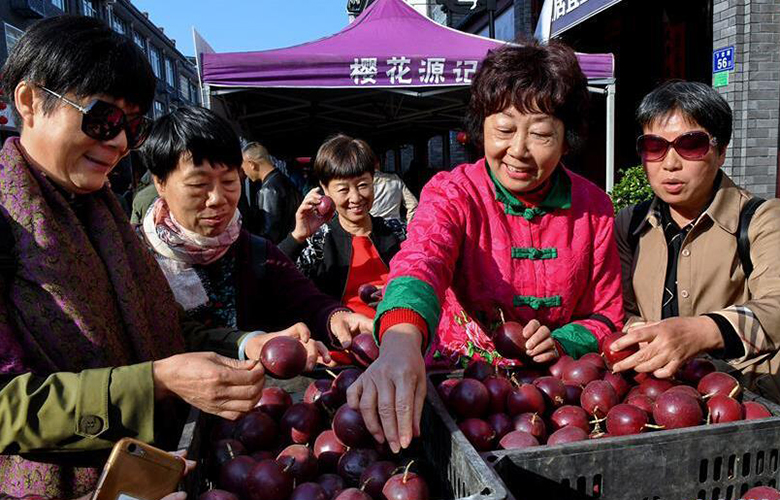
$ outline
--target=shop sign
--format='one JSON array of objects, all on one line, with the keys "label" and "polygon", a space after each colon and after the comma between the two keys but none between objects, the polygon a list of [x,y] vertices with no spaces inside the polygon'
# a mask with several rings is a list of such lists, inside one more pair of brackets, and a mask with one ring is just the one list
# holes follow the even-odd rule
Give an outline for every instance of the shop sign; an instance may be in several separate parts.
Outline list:
[{"label": "shop sign", "polygon": [[445,7],[448,11],[460,14],[465,14],[484,9],[496,11],[497,0],[436,0],[436,3]]},{"label": "shop sign", "polygon": [[727,71],[731,71],[735,69],[734,58],[735,49],[733,45],[728,47],[722,48],[713,51],[713,73],[717,73]]},{"label": "shop sign", "polygon": [[729,71],[722,71],[713,74],[713,82],[712,84],[713,88],[724,87],[729,84]]},{"label": "shop sign", "polygon": [[595,15],[620,1],[621,0],[546,0],[552,1],[551,24],[551,35],[555,36]]},{"label": "shop sign", "polygon": [[479,64],[478,60],[449,60],[443,57],[413,58],[402,56],[395,56],[385,60],[380,60],[376,57],[368,57],[354,58],[353,62],[349,67],[349,75],[356,86],[370,86],[379,85],[386,86],[423,85],[470,84]]}]

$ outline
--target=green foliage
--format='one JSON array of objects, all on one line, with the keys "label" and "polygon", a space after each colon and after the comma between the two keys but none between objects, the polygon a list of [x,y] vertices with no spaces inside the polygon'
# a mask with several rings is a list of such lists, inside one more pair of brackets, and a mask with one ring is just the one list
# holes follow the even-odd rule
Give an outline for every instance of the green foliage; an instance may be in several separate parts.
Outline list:
[{"label": "green foliage", "polygon": [[642,165],[638,165],[630,168],[620,170],[621,178],[615,185],[610,193],[616,214],[624,207],[639,203],[645,200],[652,198],[653,192],[649,184],[646,174]]}]

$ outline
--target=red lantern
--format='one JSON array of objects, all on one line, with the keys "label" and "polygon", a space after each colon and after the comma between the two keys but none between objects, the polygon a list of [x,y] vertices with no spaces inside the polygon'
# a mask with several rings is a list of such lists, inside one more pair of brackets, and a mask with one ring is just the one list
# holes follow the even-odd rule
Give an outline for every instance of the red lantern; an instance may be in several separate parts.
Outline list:
[{"label": "red lantern", "polygon": [[4,116],[0,116],[0,125],[6,125],[8,123],[8,119]]},{"label": "red lantern", "polygon": [[456,136],[456,141],[462,145],[464,145],[468,142],[469,138],[467,133],[464,131],[459,131]]},{"label": "red lantern", "polygon": [[7,106],[5,102],[1,101],[0,102],[0,111],[5,110]]}]

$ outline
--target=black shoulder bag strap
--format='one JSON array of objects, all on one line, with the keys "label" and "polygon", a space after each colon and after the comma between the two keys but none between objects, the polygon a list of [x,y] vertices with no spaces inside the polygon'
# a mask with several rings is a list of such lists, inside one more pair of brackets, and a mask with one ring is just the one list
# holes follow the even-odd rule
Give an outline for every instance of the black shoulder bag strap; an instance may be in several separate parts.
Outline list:
[{"label": "black shoulder bag strap", "polygon": [[753,270],[753,266],[750,254],[750,242],[748,234],[750,223],[754,214],[757,210],[766,200],[759,197],[753,197],[743,207],[740,214],[737,232],[737,248],[739,257],[746,277],[749,277]]},{"label": "black shoulder bag strap", "polygon": [[635,233],[646,217],[650,206],[652,202],[652,198],[636,204],[632,209],[632,212],[628,230],[627,239],[632,254],[634,254],[638,245],[640,235]]}]

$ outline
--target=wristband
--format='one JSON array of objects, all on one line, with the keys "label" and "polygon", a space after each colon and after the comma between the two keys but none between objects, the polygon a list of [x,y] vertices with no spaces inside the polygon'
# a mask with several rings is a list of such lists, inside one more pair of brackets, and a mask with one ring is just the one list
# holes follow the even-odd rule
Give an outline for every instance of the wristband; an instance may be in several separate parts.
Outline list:
[{"label": "wristband", "polygon": [[259,331],[249,332],[251,333],[246,334],[240,343],[238,349],[238,359],[241,361],[245,361],[246,359],[245,349],[248,341],[257,336],[265,334],[266,332],[257,330]]}]

